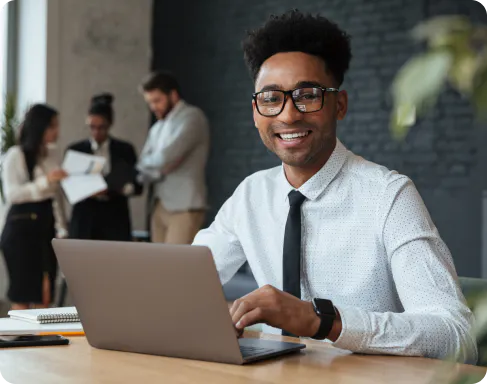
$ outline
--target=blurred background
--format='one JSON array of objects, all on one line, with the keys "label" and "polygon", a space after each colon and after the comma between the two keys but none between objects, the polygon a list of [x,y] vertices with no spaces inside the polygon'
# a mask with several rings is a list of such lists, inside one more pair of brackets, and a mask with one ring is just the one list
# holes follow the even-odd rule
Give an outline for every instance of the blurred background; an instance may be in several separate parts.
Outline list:
[{"label": "blurred background", "polygon": [[[203,109],[209,119],[211,132],[211,152],[207,170],[210,209],[207,224],[242,180],[253,172],[278,165],[278,161],[262,144],[252,121],[251,106],[252,82],[245,68],[240,44],[246,30],[262,24],[270,14],[284,12],[292,8],[324,15],[337,23],[352,36],[352,65],[343,87],[350,94],[348,117],[339,126],[338,136],[348,148],[367,159],[384,165],[409,176],[417,186],[442,236],[452,252],[458,274],[462,276],[487,278],[487,128],[475,119],[472,105],[453,89],[446,89],[433,109],[413,127],[403,141],[394,140],[390,131],[390,117],[393,101],[390,90],[393,79],[403,64],[425,47],[411,39],[410,31],[419,23],[437,15],[464,15],[474,24],[487,25],[487,15],[482,5],[472,0],[257,0],[177,0],[15,0],[2,8],[0,39],[1,58],[0,109],[5,105],[5,94],[15,94],[19,117],[31,103],[48,102],[60,111],[61,136],[58,145],[63,148],[72,142],[86,137],[85,119],[88,102],[94,93],[109,92],[115,96],[115,135],[132,143],[140,152],[153,118],[136,87],[151,69],[168,69],[180,80],[183,99]],[[146,195],[131,200],[133,229],[147,230]],[[5,296],[6,276],[0,262],[0,299]]]}]

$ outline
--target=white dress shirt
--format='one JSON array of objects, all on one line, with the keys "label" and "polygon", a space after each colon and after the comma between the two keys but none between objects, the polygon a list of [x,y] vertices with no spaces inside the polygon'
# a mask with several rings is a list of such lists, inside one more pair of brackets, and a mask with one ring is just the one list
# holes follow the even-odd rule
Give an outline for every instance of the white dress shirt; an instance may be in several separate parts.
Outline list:
[{"label": "white dress shirt", "polygon": [[[165,119],[157,121],[151,128],[147,140],[141,153],[137,168],[141,173],[155,183],[154,194],[163,204],[165,209],[171,212],[186,211],[194,209],[205,209],[207,205],[207,195],[205,169],[209,150],[209,126],[207,118],[200,109],[181,100],[174,107]],[[163,168],[171,163],[178,162],[181,158],[185,159],[174,171],[166,175],[162,175]]]},{"label": "white dress shirt", "polygon": [[[331,299],[339,311],[342,319],[342,333],[333,346],[355,352],[375,354],[391,354],[440,358],[451,357],[463,362],[475,363],[477,359],[476,343],[471,334],[473,317],[459,288],[457,276],[449,250],[440,237],[417,190],[409,178],[367,161],[349,151],[339,142],[325,166],[298,190],[307,198],[302,206],[302,242],[301,285],[302,299],[309,301],[313,298]],[[247,260],[260,287],[269,284],[282,290],[282,260],[285,225],[289,210],[288,193],[293,190],[281,167],[259,172],[245,179],[223,206],[211,226],[197,234],[194,245],[207,245],[212,251],[221,281],[225,284]],[[266,325],[265,330],[274,333],[279,331]]]},{"label": "white dress shirt", "polygon": [[20,146],[13,146],[8,150],[3,159],[1,169],[2,184],[5,198],[7,205],[34,202],[38,202],[49,199],[53,199],[53,212],[55,220],[56,237],[62,238],[67,236],[66,223],[59,183],[49,183],[47,175],[50,171],[60,168],[59,157],[55,147],[49,147],[47,155],[39,160],[33,171],[34,180],[30,181],[24,155]]},{"label": "white dress shirt", "polygon": [[110,138],[107,138],[104,142],[100,144],[92,138],[89,139],[93,155],[103,157],[106,161],[103,169],[102,170],[102,176],[106,176],[110,173],[111,169],[110,143]]}]

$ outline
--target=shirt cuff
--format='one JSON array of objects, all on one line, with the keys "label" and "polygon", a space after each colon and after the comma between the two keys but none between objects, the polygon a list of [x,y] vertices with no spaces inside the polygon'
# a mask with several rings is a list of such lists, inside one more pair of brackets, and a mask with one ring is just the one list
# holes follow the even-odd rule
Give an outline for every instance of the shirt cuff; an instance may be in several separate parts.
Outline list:
[{"label": "shirt cuff", "polygon": [[133,184],[132,183],[129,183],[125,184],[122,190],[123,195],[128,196],[132,195],[133,194],[135,189]]},{"label": "shirt cuff", "polygon": [[32,183],[28,184],[28,187],[30,191],[31,196],[34,200],[38,200],[43,196],[43,192],[49,188],[49,183],[47,177],[48,176],[40,176],[42,177],[37,177]]},{"label": "shirt cuff", "polygon": [[45,190],[49,188],[49,182],[47,176],[40,176],[42,177],[37,177],[34,182],[38,189],[41,190]]},{"label": "shirt cuff", "polygon": [[141,184],[151,183],[161,181],[165,178],[164,177],[159,171],[151,170],[139,170],[139,172],[136,178],[136,181]]},{"label": "shirt cuff", "polygon": [[370,335],[371,327],[368,317],[364,311],[355,307],[335,305],[336,308],[340,314],[342,325],[342,330],[339,337],[332,345],[338,348],[355,352],[359,352],[365,349],[367,342],[368,335]]},{"label": "shirt cuff", "polygon": [[64,239],[68,237],[68,231],[64,228],[58,228],[56,232],[56,238],[60,239]]}]

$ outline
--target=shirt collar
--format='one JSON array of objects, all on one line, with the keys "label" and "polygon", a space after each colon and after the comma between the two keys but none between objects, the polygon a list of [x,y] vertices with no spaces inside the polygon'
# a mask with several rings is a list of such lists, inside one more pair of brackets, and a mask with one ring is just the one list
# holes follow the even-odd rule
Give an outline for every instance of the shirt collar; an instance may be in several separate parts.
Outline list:
[{"label": "shirt collar", "polygon": [[172,109],[166,116],[162,121],[166,121],[170,120],[176,116],[185,106],[186,105],[185,101],[181,99],[176,104]]},{"label": "shirt collar", "polygon": [[97,143],[94,139],[90,137],[90,142],[92,151],[95,152],[101,149],[108,149],[108,148],[110,144],[110,137],[107,138],[101,145]]},{"label": "shirt collar", "polygon": [[[348,156],[348,151],[344,145],[337,139],[336,147],[328,160],[322,168],[304,184],[298,189],[308,200],[315,200],[320,196],[342,168]],[[282,193],[282,198],[287,200],[289,192],[296,189],[287,181],[283,165],[279,173],[279,193]]]}]

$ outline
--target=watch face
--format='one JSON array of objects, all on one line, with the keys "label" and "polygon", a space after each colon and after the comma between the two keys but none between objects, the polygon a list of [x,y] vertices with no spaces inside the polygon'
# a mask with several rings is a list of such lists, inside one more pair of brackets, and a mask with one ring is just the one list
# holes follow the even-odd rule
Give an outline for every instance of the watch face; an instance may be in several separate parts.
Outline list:
[{"label": "watch face", "polygon": [[319,316],[325,315],[334,316],[336,315],[335,309],[332,302],[330,300],[324,299],[315,298],[313,301],[315,309],[315,310]]}]

